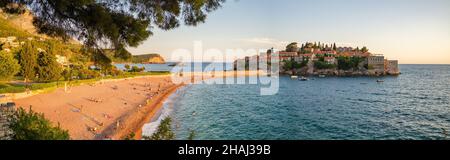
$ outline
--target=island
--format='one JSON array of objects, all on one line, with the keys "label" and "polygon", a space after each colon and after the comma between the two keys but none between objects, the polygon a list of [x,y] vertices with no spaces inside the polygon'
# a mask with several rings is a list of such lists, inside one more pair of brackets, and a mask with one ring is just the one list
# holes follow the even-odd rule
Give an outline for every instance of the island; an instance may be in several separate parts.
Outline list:
[{"label": "island", "polygon": [[261,62],[259,58],[265,58],[267,61],[270,70],[271,57],[279,57],[280,73],[289,75],[314,76],[376,76],[397,75],[401,74],[398,65],[398,60],[389,60],[383,55],[370,53],[367,47],[358,48],[346,47],[338,47],[335,43],[330,44],[306,42],[299,47],[297,42],[293,42],[286,46],[286,49],[281,51],[275,52],[274,48],[269,49],[266,53],[261,53],[260,55],[248,56],[243,59],[237,60],[234,63],[234,69],[238,71],[238,66],[245,66],[245,70],[249,70],[249,65],[253,62]]}]

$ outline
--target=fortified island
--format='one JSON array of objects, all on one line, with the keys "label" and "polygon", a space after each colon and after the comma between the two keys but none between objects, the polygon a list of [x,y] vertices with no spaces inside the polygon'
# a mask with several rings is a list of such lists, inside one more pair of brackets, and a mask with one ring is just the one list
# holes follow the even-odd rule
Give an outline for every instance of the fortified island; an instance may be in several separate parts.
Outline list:
[{"label": "fortified island", "polygon": [[370,53],[367,47],[360,48],[344,47],[337,47],[335,43],[333,44],[314,43],[308,42],[298,47],[298,43],[295,42],[288,45],[284,51],[275,52],[273,48],[262,54],[249,57],[245,57],[245,60],[238,60],[234,62],[234,69],[237,70],[238,62],[245,62],[245,67],[248,71],[248,64],[252,62],[260,62],[259,58],[266,58],[267,62],[271,62],[271,58],[278,55],[280,64],[280,73],[283,74],[294,75],[311,76],[376,76],[399,75],[400,71],[398,65],[398,60],[387,60],[384,55]]}]

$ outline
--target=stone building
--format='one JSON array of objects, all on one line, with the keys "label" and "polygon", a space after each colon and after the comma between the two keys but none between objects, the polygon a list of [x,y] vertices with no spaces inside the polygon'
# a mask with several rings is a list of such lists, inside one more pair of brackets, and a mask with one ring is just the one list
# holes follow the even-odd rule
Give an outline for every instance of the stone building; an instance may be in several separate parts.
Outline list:
[{"label": "stone building", "polygon": [[373,72],[373,74],[378,75],[384,75],[385,73],[385,60],[384,55],[376,54],[368,57],[368,61],[369,71]]}]

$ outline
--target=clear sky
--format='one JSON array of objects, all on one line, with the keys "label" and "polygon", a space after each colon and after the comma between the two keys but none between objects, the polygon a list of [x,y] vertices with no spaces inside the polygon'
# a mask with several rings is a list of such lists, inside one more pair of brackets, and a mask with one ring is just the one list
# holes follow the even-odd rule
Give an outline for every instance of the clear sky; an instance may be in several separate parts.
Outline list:
[{"label": "clear sky", "polygon": [[450,0],[227,0],[223,7],[210,14],[205,23],[195,27],[182,26],[176,29],[168,31],[154,30],[154,35],[137,48],[130,48],[132,54],[159,53],[169,61],[173,51],[177,49],[184,49],[193,50],[194,41],[202,41],[204,50],[213,48],[225,51],[227,49],[267,49],[273,47],[281,50],[289,42],[319,41],[329,43],[335,42],[342,46],[367,46],[372,53],[383,54],[390,59],[397,59],[403,64],[450,64]]}]

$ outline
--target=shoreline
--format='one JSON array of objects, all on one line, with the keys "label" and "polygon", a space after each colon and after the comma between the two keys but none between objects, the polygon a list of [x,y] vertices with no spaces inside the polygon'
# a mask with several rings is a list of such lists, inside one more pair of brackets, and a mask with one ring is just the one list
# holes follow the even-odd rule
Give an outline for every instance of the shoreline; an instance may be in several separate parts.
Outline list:
[{"label": "shoreline", "polygon": [[192,79],[191,83],[174,84],[170,79],[177,73],[166,75],[153,75],[119,79],[110,79],[97,82],[93,84],[84,84],[77,86],[71,87],[68,92],[62,88],[58,88],[50,92],[41,93],[14,99],[16,106],[26,109],[30,106],[35,112],[42,113],[55,125],[60,124],[62,128],[68,130],[72,140],[105,140],[109,139],[114,140],[120,140],[128,137],[134,132],[134,139],[141,139],[143,126],[151,121],[161,110],[167,99],[180,88],[186,85],[193,84],[199,84],[196,82],[214,78],[220,78],[246,76],[253,76],[262,72],[256,71],[251,71],[239,72],[229,71],[225,72],[219,71],[214,73],[212,77],[210,73],[197,72],[185,73],[191,75]]},{"label": "shoreline", "polygon": [[[170,80],[170,75],[152,75],[148,76],[119,79],[101,81],[94,84],[85,84],[72,87],[67,93],[62,87],[50,92],[14,99],[16,106],[26,109],[30,106],[35,111],[41,113],[55,125],[59,123],[63,129],[68,130],[72,139],[77,140],[81,140],[92,139],[96,140],[105,139],[122,139],[130,133],[135,131],[143,121],[143,117],[148,117],[147,114],[151,114],[151,111],[158,107],[157,104],[162,103],[165,96],[170,94],[174,89],[180,86],[173,84]],[[119,127],[116,126],[120,123]]]},{"label": "shoreline", "polygon": [[168,98],[176,92],[181,88],[187,86],[185,85],[195,84],[209,79],[220,78],[234,77],[245,76],[253,76],[257,75],[261,73],[261,71],[219,71],[214,73],[214,76],[210,77],[204,77],[207,72],[187,72],[189,73],[186,73],[191,75],[191,83],[189,84],[180,84],[172,88],[167,92],[162,95],[159,100],[153,103],[149,106],[154,108],[153,110],[149,111],[148,116],[144,118],[142,122],[140,122],[137,128],[134,132],[135,136],[134,139],[139,140],[141,140],[143,136],[142,130],[145,124],[150,123],[152,119],[158,118],[160,117],[155,117],[157,113],[161,112],[161,110],[164,104],[168,99]]},{"label": "shoreline", "polygon": [[[123,131],[119,131],[113,138],[117,138],[122,139],[133,132],[135,134],[133,138],[137,140],[141,140],[142,138],[142,129],[145,124],[150,122],[155,116],[158,112],[160,112],[163,106],[165,101],[180,88],[186,85],[184,84],[180,84],[178,85],[173,86],[160,95],[148,105],[144,107],[146,111],[144,111],[143,115],[142,115],[140,120],[136,121],[130,125],[128,124],[129,125],[128,130]],[[139,112],[135,113],[133,114],[139,114]]]}]

